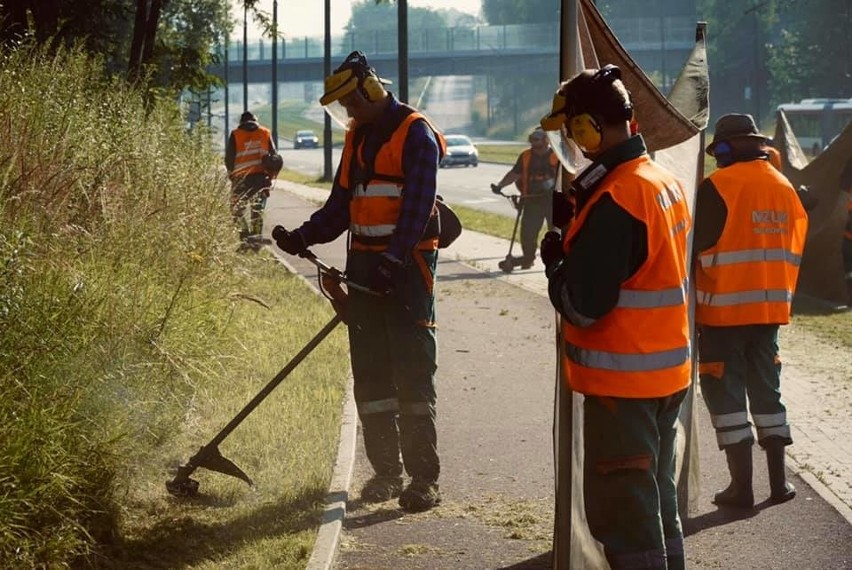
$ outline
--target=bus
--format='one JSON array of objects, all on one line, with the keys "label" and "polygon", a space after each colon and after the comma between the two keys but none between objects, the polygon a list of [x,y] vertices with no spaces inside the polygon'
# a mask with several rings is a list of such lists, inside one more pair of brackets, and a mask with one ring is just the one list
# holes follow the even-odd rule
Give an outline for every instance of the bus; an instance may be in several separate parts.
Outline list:
[{"label": "bus", "polygon": [[784,112],[789,122],[791,128],[803,150],[812,155],[816,155],[832,142],[835,137],[852,121],[852,98],[844,99],[815,98],[802,100],[798,103],[788,103],[779,105],[777,109]]}]

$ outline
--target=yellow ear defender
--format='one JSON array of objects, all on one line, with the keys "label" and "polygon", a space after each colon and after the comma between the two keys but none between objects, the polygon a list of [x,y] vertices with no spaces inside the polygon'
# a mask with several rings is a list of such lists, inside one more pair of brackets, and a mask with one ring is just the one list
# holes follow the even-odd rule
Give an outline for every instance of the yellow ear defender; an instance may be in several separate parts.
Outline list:
[{"label": "yellow ear defender", "polygon": [[601,127],[598,121],[590,114],[584,113],[570,118],[568,124],[568,129],[572,139],[583,149],[590,152],[596,152],[600,147],[602,142]]},{"label": "yellow ear defender", "polygon": [[624,100],[609,86],[621,78],[621,70],[613,65],[607,65],[591,74],[591,69],[562,84],[554,96],[550,113],[541,119],[540,124],[545,131],[556,131],[565,128],[565,133],[586,151],[596,152],[602,144],[602,124],[607,121],[624,120],[631,120],[633,116],[633,107],[628,98]]},{"label": "yellow ear defender", "polygon": [[362,95],[368,100],[372,102],[379,101],[384,98],[386,92],[381,79],[371,72],[363,76],[360,80],[359,85]]}]

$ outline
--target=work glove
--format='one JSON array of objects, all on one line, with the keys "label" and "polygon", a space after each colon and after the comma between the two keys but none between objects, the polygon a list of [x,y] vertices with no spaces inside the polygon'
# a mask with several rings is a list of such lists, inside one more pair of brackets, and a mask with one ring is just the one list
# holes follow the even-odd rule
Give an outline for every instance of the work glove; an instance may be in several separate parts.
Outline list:
[{"label": "work glove", "polygon": [[399,274],[402,268],[402,263],[386,255],[382,255],[370,282],[370,289],[383,295],[388,295],[394,292],[398,274]]},{"label": "work glove", "polygon": [[570,224],[574,215],[574,205],[570,200],[568,196],[562,192],[554,192],[552,195],[552,200],[553,224],[558,227],[562,228]]},{"label": "work glove", "polygon": [[548,231],[543,238],[540,245],[540,255],[547,272],[554,265],[562,259],[564,255],[562,245],[562,237],[558,232],[552,231]]},{"label": "work glove", "polygon": [[490,186],[493,193],[497,194],[501,194],[501,187],[496,184],[491,184]]},{"label": "work glove", "polygon": [[302,256],[306,252],[307,246],[301,234],[297,231],[290,232],[282,226],[278,225],[273,229],[272,236],[279,248],[289,254]]}]

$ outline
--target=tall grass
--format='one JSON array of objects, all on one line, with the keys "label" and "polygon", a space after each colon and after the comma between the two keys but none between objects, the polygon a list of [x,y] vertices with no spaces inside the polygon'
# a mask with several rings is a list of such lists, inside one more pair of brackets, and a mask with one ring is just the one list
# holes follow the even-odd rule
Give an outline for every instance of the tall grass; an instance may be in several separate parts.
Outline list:
[{"label": "tall grass", "polygon": [[[260,358],[254,342],[264,346],[264,330],[256,330],[258,304],[247,300],[262,259],[238,256],[236,235],[227,210],[227,182],[212,166],[222,161],[206,149],[207,134],[187,134],[174,106],[164,103],[146,111],[137,92],[102,77],[100,63],[72,50],[55,54],[25,49],[0,54],[0,567],[52,567],[91,563],[106,544],[120,544],[123,525],[134,528],[127,503],[140,472],[155,468],[145,460],[160,461],[171,443],[185,444],[187,434],[220,418],[204,406],[230,390],[240,397],[231,407],[249,400],[243,394],[258,386],[233,387],[233,360]],[[322,304],[302,317],[308,329],[328,317]],[[267,314],[263,318],[273,335],[288,327]],[[309,487],[314,496],[323,485],[315,469]],[[284,289],[291,297],[305,294],[292,282]],[[339,403],[339,385],[323,403]],[[284,346],[297,346],[304,338],[285,339]],[[283,277],[266,275],[267,288]]]}]

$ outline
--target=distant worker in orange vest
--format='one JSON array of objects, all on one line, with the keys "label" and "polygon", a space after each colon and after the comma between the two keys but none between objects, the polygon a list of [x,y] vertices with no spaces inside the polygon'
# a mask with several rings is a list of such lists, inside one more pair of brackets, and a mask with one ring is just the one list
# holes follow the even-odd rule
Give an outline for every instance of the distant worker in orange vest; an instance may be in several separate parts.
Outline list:
[{"label": "distant worker in orange vest", "polygon": [[[265,159],[269,153],[277,154],[276,148],[270,130],[260,125],[255,115],[248,111],[241,114],[239,125],[230,134],[225,155],[225,165],[232,183],[231,204],[231,211],[235,221],[240,228],[240,237],[244,239],[251,235],[261,234],[262,226],[262,215],[272,182],[278,171],[270,168]],[[245,223],[244,217],[246,204],[251,204],[250,224]]]},{"label": "distant worker in orange vest", "polygon": [[[675,476],[677,421],[691,378],[691,353],[687,298],[688,284],[687,241],[691,220],[683,186],[675,176],[651,160],[641,134],[631,134],[633,106],[618,67],[608,65],[598,70],[586,70],[558,88],[551,113],[541,120],[545,131],[563,132],[568,137],[561,149],[575,144],[592,163],[572,181],[576,202],[576,217],[562,238],[557,232],[548,232],[540,245],[548,279],[550,300],[561,316],[561,371],[567,387],[584,395],[584,490],[586,516],[592,536],[602,544],[611,568],[685,569],[683,534],[678,512]],[[568,167],[571,159],[559,156]]]},{"label": "distant worker in orange vest", "polygon": [[529,148],[522,151],[512,169],[497,183],[491,185],[492,192],[499,193],[505,187],[514,183],[521,193],[515,207],[521,209],[520,242],[522,250],[522,256],[511,259],[513,264],[527,270],[534,264],[536,253],[538,236],[544,222],[549,230],[554,228],[552,213],[553,194],[556,184],[559,160],[551,148],[546,134],[538,127],[528,136]]},{"label": "distant worker in orange vest", "polygon": [[763,149],[765,140],[749,114],[728,114],[717,120],[713,141],[705,151],[715,158],[719,168],[700,184],[697,195],[693,257],[695,263],[697,297],[696,320],[699,330],[699,370],[701,391],[711,416],[719,448],[725,452],[731,479],[729,486],[715,494],[713,501],[717,505],[750,508],[754,505],[752,478],[752,448],[755,440],[748,412],[755,426],[759,445],[765,450],[771,490],[770,502],[780,503],[794,498],[796,490],[785,478],[785,447],[793,443],[780,388],[781,362],[778,349],[779,325],[788,324],[808,225],[807,215],[791,183],[770,164]]},{"label": "distant worker in orange vest", "polygon": [[847,292],[847,305],[852,309],[852,157],[846,163],[840,177],[840,186],[843,191],[847,193],[847,219],[844,231],[842,246],[843,267]]}]

